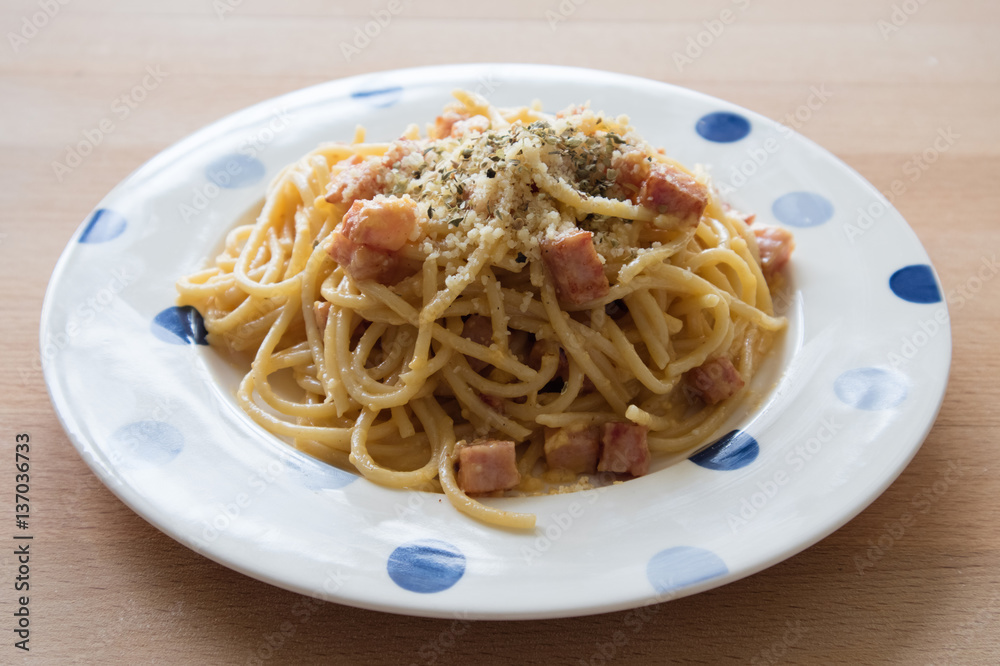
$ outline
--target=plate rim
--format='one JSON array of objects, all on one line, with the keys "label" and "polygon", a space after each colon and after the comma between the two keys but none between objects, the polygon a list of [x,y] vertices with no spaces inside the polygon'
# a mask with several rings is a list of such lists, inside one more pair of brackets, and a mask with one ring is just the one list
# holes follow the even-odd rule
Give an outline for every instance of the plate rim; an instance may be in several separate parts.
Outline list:
[{"label": "plate rim", "polygon": [[[45,291],[39,322],[39,342],[43,375],[49,398],[60,424],[78,453],[91,470],[114,495],[134,512],[175,541],[224,566],[267,583],[302,594],[362,608],[400,614],[447,618],[454,618],[454,612],[422,607],[418,595],[410,605],[373,600],[342,594],[326,595],[257,570],[246,568],[220,554],[199,547],[182,533],[180,527],[154,511],[145,497],[134,488],[112,481],[117,478],[98,464],[92,443],[75,430],[79,417],[73,415],[72,399],[57,390],[55,361],[46,357],[45,346],[54,307],[56,287],[66,276],[91,213],[77,226],[55,264]],[[235,111],[185,136],[159,151],[124,178],[99,201],[95,211],[126,188],[145,170],[180,159],[182,149],[203,143],[205,138],[235,129],[239,118],[286,102],[294,107],[294,101],[363,82],[373,77],[414,78],[430,75],[445,78],[472,73],[488,68],[498,68],[527,73],[527,78],[567,71],[579,75],[596,74],[638,87],[651,86],[711,103],[719,108],[738,110],[755,122],[774,128],[780,123],[732,102],[674,84],[623,73],[579,67],[514,63],[474,63],[426,66],[378,71],[322,82],[267,99]],[[685,587],[669,598],[676,599],[734,582],[775,565],[807,549],[839,529],[871,505],[902,473],[919,451],[934,425],[942,407],[950,376],[953,350],[950,317],[948,313],[946,357],[942,379],[935,385],[933,398],[936,406],[905,455],[859,500],[820,530],[812,532],[748,566],[728,571],[725,575]],[[554,608],[541,612],[528,611],[518,614],[468,613],[472,619],[540,619],[577,616],[628,609],[659,601],[651,591],[649,600],[631,598],[615,603],[599,602],[584,606]],[[796,140],[848,173],[856,184],[896,213],[933,270],[929,256],[912,227],[879,190],[847,163],[810,139],[789,128]],[[948,302],[942,298],[940,305],[948,312]]]}]

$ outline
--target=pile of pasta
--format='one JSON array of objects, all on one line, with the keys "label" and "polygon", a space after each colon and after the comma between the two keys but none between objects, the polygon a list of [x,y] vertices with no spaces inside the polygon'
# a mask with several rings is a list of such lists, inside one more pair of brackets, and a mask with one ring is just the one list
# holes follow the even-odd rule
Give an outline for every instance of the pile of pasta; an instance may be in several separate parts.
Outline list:
[{"label": "pile of pasta", "polygon": [[506,510],[482,497],[560,492],[646,474],[651,457],[693,450],[706,443],[740,403],[744,389],[786,322],[775,314],[771,296],[793,245],[788,233],[758,225],[717,198],[706,173],[690,171],[643,140],[625,117],[613,118],[580,105],[551,116],[534,106],[499,110],[474,94],[461,91],[424,132],[412,124],[396,142],[371,143],[359,127],[352,143],[325,143],[279,173],[269,185],[257,222],[232,229],[211,267],[178,280],[180,301],[202,312],[212,347],[251,361],[237,393],[238,402],[257,423],[301,450],[389,487],[443,492],[457,509],[483,522],[530,529],[535,516]]}]

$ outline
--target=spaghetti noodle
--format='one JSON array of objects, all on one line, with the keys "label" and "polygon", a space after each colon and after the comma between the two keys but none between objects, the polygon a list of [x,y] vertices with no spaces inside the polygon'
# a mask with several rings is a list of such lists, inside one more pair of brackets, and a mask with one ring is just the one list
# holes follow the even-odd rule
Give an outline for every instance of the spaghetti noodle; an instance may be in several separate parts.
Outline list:
[{"label": "spaghetti noodle", "polygon": [[527,494],[590,486],[597,471],[616,479],[647,473],[651,455],[693,450],[724,422],[786,320],[775,316],[770,292],[793,245],[783,230],[762,228],[719,201],[704,173],[692,173],[643,141],[624,117],[614,118],[577,106],[551,117],[535,107],[498,110],[476,95],[461,91],[423,136],[415,125],[394,143],[367,143],[360,128],[351,144],[325,144],[286,168],[271,183],[256,223],[233,228],[213,266],[178,281],[180,300],[202,311],[213,347],[254,356],[236,397],[255,422],[304,451],[390,487],[442,491],[458,509],[482,521],[530,529],[535,516],[490,507],[476,499],[482,495]]}]

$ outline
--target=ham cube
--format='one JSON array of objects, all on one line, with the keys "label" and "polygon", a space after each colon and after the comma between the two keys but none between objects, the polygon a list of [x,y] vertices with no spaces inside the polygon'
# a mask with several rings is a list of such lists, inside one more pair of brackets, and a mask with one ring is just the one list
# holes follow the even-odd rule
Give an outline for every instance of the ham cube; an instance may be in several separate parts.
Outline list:
[{"label": "ham cube", "polygon": [[579,305],[602,297],[608,294],[610,290],[609,282],[604,272],[603,265],[593,243],[593,235],[590,231],[578,230],[564,234],[553,239],[544,239],[541,244],[543,260],[552,275],[559,300],[568,305]]},{"label": "ham cube", "polygon": [[355,201],[344,216],[340,226],[340,232],[355,243],[381,250],[398,251],[407,243],[417,226],[417,207],[415,202],[405,195],[401,198],[378,195],[373,200]]},{"label": "ham cube", "polygon": [[400,198],[379,196],[372,200],[355,201],[331,236],[328,252],[354,280],[373,280],[386,285],[394,284],[415,271],[415,267],[400,252],[415,233],[418,227],[416,203],[407,196]]},{"label": "ham cube", "polygon": [[454,110],[447,110],[441,115],[437,116],[433,126],[429,128],[428,134],[430,139],[434,140],[449,137],[455,124],[468,118],[468,113],[463,111],[461,113]]},{"label": "ham cube", "polygon": [[374,158],[363,159],[359,155],[355,155],[341,163],[344,167],[332,178],[327,190],[326,201],[330,203],[344,203],[351,204],[357,200],[366,200],[372,198],[383,190],[382,176],[387,172],[380,159]]},{"label": "ham cube", "polygon": [[566,470],[577,474],[586,473],[592,473],[596,471],[600,449],[599,429],[595,426],[582,424],[557,428],[547,428],[545,434],[544,451],[547,463],[550,469]]},{"label": "ham cube", "polygon": [[781,271],[788,262],[795,246],[792,234],[783,228],[773,227],[755,227],[753,230],[756,237],[761,260],[761,268],[766,281],[770,283],[775,274]]},{"label": "ham cube", "polygon": [[334,230],[328,252],[332,258],[341,265],[346,273],[356,280],[373,280],[385,285],[395,284],[411,272],[400,254],[386,251],[353,242],[341,233]]},{"label": "ham cube", "polygon": [[656,163],[652,167],[639,192],[638,199],[640,204],[660,214],[669,214],[678,217],[684,226],[697,226],[708,202],[708,190],[690,175],[680,170],[662,163]]},{"label": "ham cube", "polygon": [[617,174],[616,181],[625,191],[629,199],[635,202],[644,182],[650,174],[651,163],[644,151],[631,149],[614,157],[612,161],[612,167]]},{"label": "ham cube", "polygon": [[648,473],[650,462],[650,453],[647,441],[648,427],[625,422],[610,422],[603,425],[601,438],[602,448],[598,471],[620,473],[627,473],[637,477]]},{"label": "ham cube", "polygon": [[703,400],[706,404],[713,405],[731,397],[744,386],[744,381],[730,360],[726,357],[719,357],[708,361],[684,374],[688,389]]},{"label": "ham cube", "polygon": [[474,441],[458,450],[458,462],[457,483],[466,494],[481,494],[510,489],[518,485],[521,479],[516,465],[515,442],[507,440],[491,440],[483,439]]}]

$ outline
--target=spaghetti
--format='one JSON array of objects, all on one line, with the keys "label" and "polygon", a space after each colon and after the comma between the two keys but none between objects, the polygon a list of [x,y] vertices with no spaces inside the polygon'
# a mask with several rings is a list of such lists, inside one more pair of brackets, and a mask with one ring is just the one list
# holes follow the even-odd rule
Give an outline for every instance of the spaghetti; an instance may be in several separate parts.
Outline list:
[{"label": "spaghetti", "polygon": [[760,227],[719,200],[704,173],[692,173],[643,141],[624,117],[614,118],[577,106],[551,117],[535,107],[498,110],[476,95],[461,91],[423,136],[415,125],[394,143],[367,143],[360,128],[351,144],[325,144],[286,168],[272,181],[256,223],[233,228],[213,266],[178,281],[180,300],[202,311],[213,347],[254,357],[237,391],[238,402],[258,424],[310,454],[389,487],[442,491],[458,509],[485,522],[524,529],[534,526],[534,515],[510,512],[479,502],[479,495],[528,494],[591,486],[596,471],[617,479],[647,473],[651,455],[692,450],[705,442],[737,406],[738,396],[786,321],[775,316],[770,293],[793,246],[786,231]]}]

